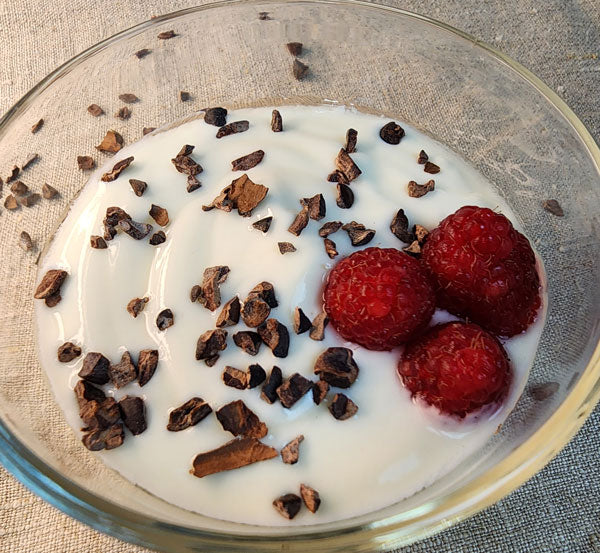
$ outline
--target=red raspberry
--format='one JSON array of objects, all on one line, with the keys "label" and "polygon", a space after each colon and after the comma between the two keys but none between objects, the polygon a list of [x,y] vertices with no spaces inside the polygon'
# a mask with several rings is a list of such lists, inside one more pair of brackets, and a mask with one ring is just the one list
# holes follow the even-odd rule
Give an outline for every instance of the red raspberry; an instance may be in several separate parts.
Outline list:
[{"label": "red raspberry", "polygon": [[466,206],[446,218],[429,235],[422,252],[421,261],[431,274],[436,291],[438,306],[458,316],[465,317],[497,335],[510,336],[523,332],[535,320],[540,304],[540,281],[536,266],[535,256],[527,238],[517,231],[506,217],[486,208]]},{"label": "red raspberry", "polygon": [[445,413],[461,417],[486,405],[500,400],[505,396],[511,381],[511,366],[505,350],[496,338],[475,324],[452,322],[433,327],[423,336],[408,344],[398,367],[398,372],[404,384],[411,392],[414,397],[418,397]]},{"label": "red raspberry", "polygon": [[417,260],[396,249],[366,248],[343,259],[330,271],[324,294],[324,308],[334,327],[343,338],[361,345],[370,350],[389,350],[410,339],[425,329],[435,309],[435,296],[429,278]]}]

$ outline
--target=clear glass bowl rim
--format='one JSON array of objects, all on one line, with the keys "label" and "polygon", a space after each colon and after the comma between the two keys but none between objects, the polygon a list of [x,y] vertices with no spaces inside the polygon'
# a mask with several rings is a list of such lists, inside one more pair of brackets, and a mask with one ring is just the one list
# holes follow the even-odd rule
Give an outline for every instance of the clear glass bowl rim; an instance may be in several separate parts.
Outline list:
[{"label": "clear glass bowl rim", "polygon": [[[549,419],[525,442],[499,463],[468,485],[417,508],[366,524],[344,525],[344,520],[329,530],[290,528],[288,535],[268,535],[225,534],[165,523],[124,508],[87,491],[48,465],[16,437],[5,422],[0,419],[0,463],[22,483],[39,496],[68,515],[96,529],[132,543],[173,551],[190,551],[203,544],[225,550],[281,550],[283,542],[317,551],[332,549],[348,551],[389,542],[396,546],[410,543],[432,534],[493,504],[517,488],[554,458],[583,424],[600,398],[600,344],[597,344],[585,370],[569,394]],[[375,4],[362,0],[285,0],[285,4],[332,5],[380,11],[421,21],[450,33],[478,47],[488,55],[505,64],[538,91],[572,125],[600,173],[600,149],[585,126],[561,98],[542,81],[518,62],[489,45],[449,25],[426,16],[389,6]],[[176,11],[139,24],[118,33],[90,47],[63,64],[43,79],[10,108],[0,120],[0,139],[12,122],[45,90],[78,64],[119,40],[185,15],[239,5],[279,5],[283,0],[222,0],[217,2]]]}]

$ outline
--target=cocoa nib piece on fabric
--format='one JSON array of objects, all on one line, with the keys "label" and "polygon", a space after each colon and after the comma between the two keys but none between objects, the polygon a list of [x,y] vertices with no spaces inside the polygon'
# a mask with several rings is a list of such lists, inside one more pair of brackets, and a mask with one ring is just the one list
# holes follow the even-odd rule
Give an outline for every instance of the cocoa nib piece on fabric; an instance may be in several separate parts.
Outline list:
[{"label": "cocoa nib piece on fabric", "polygon": [[119,99],[124,102],[128,104],[130,104],[135,103],[139,101],[139,99],[135,94],[131,93],[123,93],[118,96]]},{"label": "cocoa nib piece on fabric", "polygon": [[144,309],[150,298],[133,298],[127,305],[127,312],[135,319]]},{"label": "cocoa nib piece on fabric", "polygon": [[158,364],[159,356],[158,350],[147,349],[140,351],[138,359],[138,383],[141,388],[148,383],[153,376],[156,370]]},{"label": "cocoa nib piece on fabric", "polygon": [[352,128],[349,128],[346,134],[346,140],[344,148],[347,154],[354,153],[356,150],[358,131]]},{"label": "cocoa nib piece on fabric", "polygon": [[161,244],[165,242],[166,240],[166,235],[162,230],[157,232],[152,235],[149,241],[150,245],[156,246]]},{"label": "cocoa nib piece on fabric", "polygon": [[226,125],[227,109],[220,107],[211,108],[205,109],[205,115],[204,119],[205,123],[218,127],[222,127]]},{"label": "cocoa nib piece on fabric", "polygon": [[134,161],[134,157],[131,156],[121,160],[114,165],[111,171],[104,174],[101,179],[104,182],[111,182],[117,179],[124,170]]},{"label": "cocoa nib piece on fabric", "polygon": [[265,154],[263,150],[256,150],[256,151],[236,159],[232,163],[232,171],[246,171],[258,165],[262,160]]},{"label": "cocoa nib piece on fabric", "polygon": [[306,76],[309,70],[309,66],[303,63],[299,59],[295,58],[292,65],[292,71],[293,75],[296,80],[303,80]]},{"label": "cocoa nib piece on fabric", "polygon": [[216,327],[221,328],[236,325],[239,321],[241,308],[240,303],[238,296],[235,296],[227,302],[224,306],[216,322]]},{"label": "cocoa nib piece on fabric", "polygon": [[189,92],[185,91],[180,91],[179,96],[181,102],[186,102],[190,100],[191,99],[191,95]]},{"label": "cocoa nib piece on fabric", "polygon": [[222,284],[226,280],[230,270],[228,266],[216,266],[205,269],[203,276],[203,280],[199,290],[197,293],[196,301],[211,311],[215,311],[221,304],[220,284]]},{"label": "cocoa nib piece on fabric", "polygon": [[340,393],[335,395],[329,407],[329,410],[335,419],[343,421],[348,419],[355,415],[358,410],[358,406],[349,398],[344,394]]},{"label": "cocoa nib piece on fabric", "polygon": [[284,518],[288,519],[292,519],[297,515],[300,510],[302,503],[301,498],[294,494],[288,493],[290,494],[285,494],[279,497],[272,502],[275,508]]},{"label": "cocoa nib piece on fabric", "polygon": [[132,113],[132,110],[126,106],[122,106],[114,115],[114,117],[123,120],[127,120],[131,117]]},{"label": "cocoa nib piece on fabric", "polygon": [[322,341],[324,338],[324,333],[325,329],[329,323],[329,318],[325,312],[320,313],[313,319],[309,335],[312,340],[318,341]]},{"label": "cocoa nib piece on fabric", "polygon": [[328,238],[324,238],[324,247],[327,254],[330,259],[334,259],[338,254],[338,252],[336,248],[336,245],[334,241]]},{"label": "cocoa nib piece on fabric", "polygon": [[263,341],[272,351],[274,356],[279,358],[283,358],[287,356],[289,347],[289,334],[287,328],[281,323],[272,317],[258,327],[257,331]]},{"label": "cocoa nib piece on fabric", "polygon": [[262,281],[253,288],[248,295],[248,298],[253,297],[258,297],[263,300],[272,308],[276,308],[278,304],[276,297],[274,288],[272,284],[266,281]]},{"label": "cocoa nib piece on fabric", "polygon": [[324,198],[322,194],[317,194],[310,198],[305,198],[300,201],[301,205],[307,208],[310,219],[315,220],[320,220],[325,217],[326,213],[326,206]]},{"label": "cocoa nib piece on fabric", "polygon": [[318,231],[319,235],[324,238],[338,231],[342,226],[342,222],[338,221],[334,221],[332,222],[328,222],[323,225]]},{"label": "cocoa nib piece on fabric", "polygon": [[405,243],[410,244],[415,238],[413,232],[409,231],[409,220],[405,214],[403,209],[399,209],[398,211],[392,220],[390,227],[391,232],[401,241]]},{"label": "cocoa nib piece on fabric", "polygon": [[353,246],[361,246],[365,245],[371,241],[375,235],[376,231],[372,229],[366,229],[364,225],[360,224],[353,220],[352,222],[344,224],[341,228],[348,233],[350,239]]},{"label": "cocoa nib piece on fabric", "polygon": [[255,222],[252,224],[253,228],[254,228],[264,233],[268,232],[269,229],[271,225],[273,218],[272,216],[268,216]]},{"label": "cocoa nib piece on fabric", "polygon": [[164,208],[156,204],[152,204],[148,214],[155,220],[157,224],[164,227],[164,226],[168,225],[169,221],[168,211]]},{"label": "cocoa nib piece on fabric", "polygon": [[26,231],[22,231],[19,236],[18,244],[20,248],[27,252],[32,250],[33,248],[33,241],[30,235]]},{"label": "cocoa nib piece on fabric", "polygon": [[79,377],[94,384],[103,385],[109,382],[109,371],[110,363],[108,359],[100,353],[96,352],[90,352],[83,358],[83,365],[78,374]]},{"label": "cocoa nib piece on fabric", "polygon": [[123,422],[133,435],[138,435],[142,433],[146,430],[147,426],[145,414],[145,409],[144,400],[140,397],[127,395],[118,402],[119,408]]},{"label": "cocoa nib piece on fabric", "polygon": [[170,327],[174,325],[174,317],[173,313],[171,309],[163,309],[158,315],[156,319],[156,325],[159,330],[163,331]]},{"label": "cocoa nib piece on fabric", "polygon": [[19,203],[25,207],[31,207],[37,203],[41,198],[40,194],[36,193],[32,193],[32,194],[18,198]]},{"label": "cocoa nib piece on fabric", "polygon": [[106,429],[100,429],[91,431],[83,436],[82,441],[86,448],[92,451],[97,451],[105,449],[108,450],[114,449],[122,445],[124,441],[124,431],[122,423],[118,423],[113,425]]},{"label": "cocoa nib piece on fabric", "polygon": [[425,164],[429,159],[428,155],[427,154],[424,150],[421,150],[418,155],[417,159],[417,163],[420,164]]},{"label": "cocoa nib piece on fabric", "polygon": [[18,180],[14,182],[13,182],[10,187],[10,191],[16,196],[21,196],[25,195],[29,193],[29,188],[26,184],[19,180]]},{"label": "cocoa nib piece on fabric", "polygon": [[409,196],[415,198],[419,198],[434,190],[435,188],[435,180],[430,180],[422,185],[418,184],[414,181],[409,181],[407,188]]},{"label": "cocoa nib piece on fabric", "polygon": [[279,111],[275,109],[272,113],[271,124],[271,130],[274,132],[282,132],[283,128],[281,115]]},{"label": "cocoa nib piece on fabric", "polygon": [[184,145],[175,157],[171,161],[179,173],[185,174],[189,177],[195,176],[203,171],[203,168],[195,161],[190,156],[194,149],[194,145]]},{"label": "cocoa nib piece on fabric", "polygon": [[131,237],[137,240],[140,240],[144,238],[151,232],[153,227],[149,224],[141,223],[134,221],[130,219],[124,219],[118,222],[118,227]]},{"label": "cocoa nib piece on fabric", "polygon": [[122,355],[119,363],[113,365],[111,364],[109,368],[109,376],[110,380],[117,389],[121,388],[134,381],[138,378],[138,371],[129,352],[125,351]]},{"label": "cocoa nib piece on fabric", "polygon": [[286,408],[290,408],[306,394],[312,387],[312,382],[298,373],[295,373],[285,380],[283,382],[276,390],[277,395],[282,405]]},{"label": "cocoa nib piece on fabric", "polygon": [[558,390],[560,386],[558,382],[548,382],[541,384],[530,387],[528,390],[529,395],[536,401],[544,401],[548,399],[554,395]]},{"label": "cocoa nib piece on fabric", "polygon": [[144,136],[156,130],[156,127],[143,127],[142,131],[142,135]]},{"label": "cocoa nib piece on fabric", "polygon": [[193,468],[190,472],[195,476],[201,478],[211,474],[243,467],[258,462],[263,461],[277,457],[277,450],[260,442],[257,438],[247,438],[234,439],[219,447],[210,451],[203,453],[197,455],[193,461]]},{"label": "cocoa nib piece on fabric", "polygon": [[246,217],[251,215],[253,209],[257,207],[265,198],[269,189],[261,184],[256,184],[245,174],[240,177],[234,180],[229,186],[225,187],[209,206],[203,206],[203,210],[208,211],[215,208],[230,212],[234,209],[238,210],[239,215]]},{"label": "cocoa nib piece on fabric", "polygon": [[71,342],[65,342],[58,348],[57,353],[57,357],[60,362],[64,363],[69,362],[76,358],[80,356],[82,351],[80,347]]},{"label": "cocoa nib piece on fabric", "polygon": [[264,21],[271,20],[273,19],[269,16],[269,12],[259,12],[258,15],[258,19]]},{"label": "cocoa nib piece on fabric", "polygon": [[341,388],[349,388],[355,381],[359,373],[359,369],[353,358],[353,354],[350,349],[341,347],[331,347],[324,351],[317,359],[314,366],[314,372],[322,380],[333,386]]},{"label": "cocoa nib piece on fabric", "polygon": [[239,369],[230,366],[226,366],[222,374],[222,379],[225,385],[231,387],[242,390],[246,389],[248,387],[249,377],[249,373]]},{"label": "cocoa nib piece on fabric", "polygon": [[251,328],[255,328],[262,324],[269,316],[271,309],[267,302],[257,296],[249,296],[244,303],[241,312],[242,319],[247,326]]},{"label": "cocoa nib piece on fabric", "polygon": [[297,251],[295,246],[292,243],[288,242],[278,242],[278,247],[281,254],[283,255],[287,253],[292,253],[296,251]]},{"label": "cocoa nib piece on fabric", "polygon": [[302,55],[303,45],[301,42],[290,42],[286,44],[286,47],[288,51],[292,56],[296,57]]},{"label": "cocoa nib piece on fabric", "polygon": [[257,355],[262,341],[258,333],[251,331],[239,331],[233,335],[233,340],[236,346],[246,353],[253,356]]},{"label": "cocoa nib piece on fabric", "polygon": [[390,121],[380,129],[380,136],[383,141],[389,144],[395,145],[399,144],[405,133],[404,129],[394,121]]},{"label": "cocoa nib piece on fabric", "polygon": [[94,159],[90,156],[77,156],[77,160],[78,166],[80,170],[87,171],[92,169],[95,167],[95,163]]},{"label": "cocoa nib piece on fabric", "polygon": [[29,155],[22,165],[22,170],[24,171],[25,170],[34,164],[39,160],[39,154],[35,153]]},{"label": "cocoa nib piece on fabric", "polygon": [[265,423],[261,421],[255,413],[248,408],[242,400],[236,400],[225,405],[218,409],[215,413],[224,430],[230,432],[235,436],[240,436],[256,438],[261,438],[267,435],[268,429]]},{"label": "cocoa nib piece on fabric", "polygon": [[47,271],[36,289],[34,296],[35,299],[45,299],[59,292],[61,287],[68,275],[67,271],[53,269],[48,271]]},{"label": "cocoa nib piece on fabric", "polygon": [[294,220],[288,228],[288,232],[289,232],[298,237],[304,229],[308,225],[309,219],[309,211],[308,206],[304,206],[301,210],[296,216]]},{"label": "cocoa nib piece on fabric", "polygon": [[440,167],[437,165],[429,161],[426,161],[424,165],[424,171],[431,174],[436,174],[440,172]]},{"label": "cocoa nib piece on fabric", "polygon": [[261,398],[270,404],[273,404],[278,398],[276,391],[283,382],[282,373],[281,369],[275,365],[262,388],[261,393]]},{"label": "cocoa nib piece on fabric", "polygon": [[179,407],[172,410],[169,415],[169,421],[167,425],[167,430],[174,432],[181,431],[197,424],[209,415],[212,411],[210,405],[201,398],[194,397],[189,400]]},{"label": "cocoa nib piece on fabric", "polygon": [[46,183],[42,186],[42,196],[46,199],[51,199],[58,195],[58,191],[53,187]]},{"label": "cocoa nib piece on fabric", "polygon": [[216,329],[207,331],[200,336],[197,342],[195,356],[196,360],[204,360],[208,365],[212,360],[216,361],[215,357],[218,358],[219,352],[224,350],[226,346],[227,331],[220,329]]},{"label": "cocoa nib piece on fabric", "polygon": [[113,130],[109,130],[100,144],[95,148],[101,151],[107,153],[115,153],[119,151],[123,146],[124,141],[122,136],[117,132]]},{"label": "cocoa nib piece on fabric", "polygon": [[336,202],[337,206],[343,209],[347,209],[351,208],[354,202],[354,193],[348,185],[341,183],[337,183],[337,191]]},{"label": "cocoa nib piece on fabric", "polygon": [[324,400],[327,395],[329,391],[330,386],[325,380],[320,380],[312,384],[312,393],[314,404],[318,405]]},{"label": "cocoa nib piece on fabric", "polygon": [[246,120],[242,120],[227,124],[219,128],[216,135],[218,139],[234,134],[245,132],[249,129],[249,122]]},{"label": "cocoa nib piece on fabric", "polygon": [[130,183],[132,189],[136,196],[140,197],[143,195],[147,188],[147,183],[144,181],[136,179],[129,179],[129,183]]},{"label": "cocoa nib piece on fabric", "polygon": [[174,30],[168,30],[162,32],[157,35],[157,38],[163,40],[167,40],[175,37],[178,36],[175,32]]},{"label": "cocoa nib piece on fabric", "polygon": [[137,51],[133,54],[139,59],[142,59],[152,52],[150,51],[152,50],[145,48]]},{"label": "cocoa nib piece on fabric", "polygon": [[310,487],[304,484],[300,484],[300,493],[303,501],[305,505],[310,512],[314,514],[318,509],[321,503],[320,495],[317,491]]},{"label": "cocoa nib piece on fabric", "polygon": [[4,207],[11,210],[16,209],[20,206],[19,205],[16,198],[11,194],[9,194],[4,201]]},{"label": "cocoa nib piece on fabric", "polygon": [[361,171],[348,154],[348,152],[342,148],[338,153],[335,162],[337,172],[342,174],[347,179],[348,183],[356,179],[362,173]]},{"label": "cocoa nib piece on fabric", "polygon": [[6,178],[6,184],[9,184],[15,180],[16,180],[21,171],[19,167],[15,165],[14,165],[11,170],[11,174],[7,177]]},{"label": "cocoa nib piece on fabric", "polygon": [[554,199],[549,199],[542,202],[542,206],[545,210],[554,215],[560,217],[564,217],[564,211],[558,201]]},{"label": "cocoa nib piece on fabric", "polygon": [[42,127],[44,124],[44,118],[40,119],[32,126],[31,131],[34,134],[38,132]]},{"label": "cocoa nib piece on fabric", "polygon": [[262,366],[258,364],[253,364],[248,367],[249,377],[248,388],[252,389],[258,386],[264,382],[266,378],[266,373]]},{"label": "cocoa nib piece on fabric", "polygon": [[107,249],[107,244],[105,240],[102,236],[94,235],[93,234],[90,238],[90,246],[95,249]]},{"label": "cocoa nib piece on fabric", "polygon": [[293,324],[293,329],[296,334],[301,334],[311,329],[312,324],[309,318],[308,318],[300,307],[296,307],[294,311]]},{"label": "cocoa nib piece on fabric", "polygon": [[289,442],[282,448],[280,453],[282,458],[283,462],[287,464],[297,464],[299,457],[299,448],[300,444],[304,439],[304,435],[300,435],[295,438]]},{"label": "cocoa nib piece on fabric", "polygon": [[79,414],[85,426],[84,431],[89,431],[99,429],[105,429],[118,422],[120,417],[119,408],[114,398],[106,398],[99,402],[94,400],[86,402],[80,409]]}]

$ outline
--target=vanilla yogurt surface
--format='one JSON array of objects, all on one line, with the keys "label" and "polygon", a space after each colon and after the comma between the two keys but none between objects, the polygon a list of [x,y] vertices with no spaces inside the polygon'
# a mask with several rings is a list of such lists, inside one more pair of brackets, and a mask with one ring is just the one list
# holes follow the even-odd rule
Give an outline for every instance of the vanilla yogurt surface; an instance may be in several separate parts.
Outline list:
[{"label": "vanilla yogurt surface", "polygon": [[[117,449],[97,453],[105,463],[131,481],[171,503],[218,519],[262,525],[313,524],[356,516],[384,507],[411,495],[440,478],[485,444],[508,414],[522,390],[535,354],[543,324],[543,313],[526,333],[504,342],[514,366],[514,381],[509,398],[499,409],[460,421],[438,415],[433,409],[414,403],[395,373],[401,349],[377,353],[343,341],[329,325],[321,342],[292,333],[293,308],[300,306],[311,319],[322,310],[322,289],[327,273],[336,261],[356,251],[344,230],[331,235],[340,255],[332,261],[326,254],[318,229],[327,221],[358,222],[377,232],[367,247],[405,247],[388,229],[395,212],[403,207],[410,221],[431,228],[463,205],[477,205],[499,210],[515,223],[516,218],[486,180],[459,157],[430,138],[401,123],[407,133],[398,146],[384,143],[378,133],[388,120],[341,107],[294,107],[280,107],[284,132],[271,132],[271,107],[230,111],[226,121],[249,120],[250,130],[216,140],[216,128],[199,119],[150,135],[123,149],[93,173],[55,237],[39,272],[62,267],[70,274],[62,288],[62,301],[52,310],[39,301],[36,305],[40,358],[65,417],[79,436],[82,425],[73,391],[85,352],[101,352],[115,364],[126,349],[136,358],[140,349],[159,349],[160,360],[154,378],[141,389],[136,381],[117,391],[110,384],[102,388],[117,399],[134,394],[145,399],[148,429],[137,437],[126,430],[125,443]],[[189,301],[190,288],[201,282],[204,268],[226,264],[232,269],[221,289],[222,305],[237,293],[241,302],[255,285],[264,280],[273,283],[279,305],[270,313],[290,330],[289,355],[280,360],[263,344],[257,357],[250,356],[233,344],[232,333],[247,329],[242,321],[228,330],[228,345],[213,368],[194,358],[196,342],[201,333],[214,328],[218,314]],[[299,434],[305,435],[297,465],[285,465],[280,457],[200,479],[189,474],[193,457],[233,439],[212,414],[195,426],[180,432],[166,431],[170,411],[197,395],[216,409],[239,398],[269,426],[263,442],[279,449]],[[361,373],[349,390],[331,390],[345,393],[360,407],[356,416],[340,422],[329,413],[327,401],[316,407],[310,392],[290,409],[261,400],[259,388],[241,391],[224,385],[221,376],[226,364],[243,370],[257,362],[269,373],[274,364],[282,369],[284,378],[296,372],[314,380],[313,367],[317,356],[329,346],[351,347]],[[231,161],[261,148],[266,153],[262,162],[247,172],[252,181],[270,188],[266,197],[248,218],[218,210],[202,211],[240,172],[231,172]],[[122,207],[134,220],[159,226],[147,215],[152,203],[168,209],[167,242],[155,247],[120,232],[104,251],[90,248],[90,235],[103,235],[102,221],[109,206]],[[326,181],[349,128],[358,130],[357,151],[350,155],[363,172],[351,185],[356,200],[351,210],[336,207],[336,185]],[[299,493],[300,482],[317,489],[323,502],[316,515],[303,508],[292,522],[276,513],[271,501],[285,493]],[[301,207],[299,200],[322,192],[328,212],[322,221],[311,221],[298,238],[286,230]],[[191,156],[205,169],[198,177],[203,187],[187,194],[185,176],[176,171],[171,161],[185,143],[196,146]],[[68,364],[57,362],[56,349],[67,340],[82,346],[83,354]],[[406,185],[410,179],[422,183],[433,177],[436,190],[421,198],[409,198]],[[112,183],[99,180],[119,160],[134,155],[134,162]],[[167,307],[174,312],[175,325],[163,332],[156,327],[156,315]],[[415,159],[422,148],[442,172],[429,176]],[[131,298],[149,296],[145,310],[135,319],[125,309]],[[127,180],[134,178],[149,183],[143,197],[136,197]],[[252,223],[270,215],[274,219],[266,235],[252,227]],[[277,242],[292,242],[298,251],[281,256]],[[452,319],[447,313],[437,311],[434,322]]]}]

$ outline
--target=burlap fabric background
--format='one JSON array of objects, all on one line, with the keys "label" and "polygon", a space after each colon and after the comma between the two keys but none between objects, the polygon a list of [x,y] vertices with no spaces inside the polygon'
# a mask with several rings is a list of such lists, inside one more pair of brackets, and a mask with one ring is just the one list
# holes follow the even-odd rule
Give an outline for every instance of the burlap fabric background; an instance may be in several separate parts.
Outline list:
[{"label": "burlap fabric background", "polygon": [[[600,466],[598,459],[600,410],[595,413],[569,446],[542,472],[519,490],[490,509],[446,532],[404,550],[408,552],[493,552],[502,551],[579,552],[600,552]],[[528,0],[508,0],[488,5],[473,0],[438,3],[432,0],[393,2],[404,8],[430,15],[464,30],[512,55],[543,79],[567,101],[599,142],[600,133],[600,0],[580,0],[569,3],[554,0],[541,3]],[[0,87],[0,108],[3,112],[34,84],[58,65],[83,49],[117,31],[159,14],[196,4],[186,0],[147,0],[142,3],[131,0],[105,0],[99,3],[88,0],[63,1],[33,0],[26,4],[20,0],[1,0],[0,5]],[[29,553],[116,552],[140,552],[144,550],[102,535],[72,520],[46,504],[26,490],[4,471],[0,470],[0,551]]]}]

